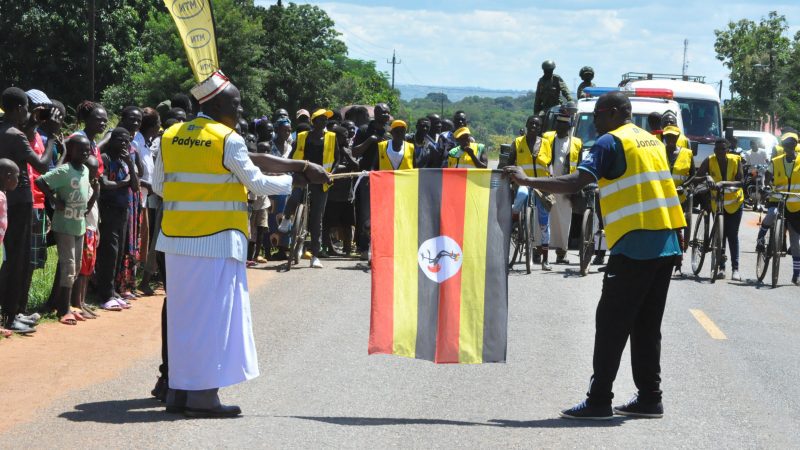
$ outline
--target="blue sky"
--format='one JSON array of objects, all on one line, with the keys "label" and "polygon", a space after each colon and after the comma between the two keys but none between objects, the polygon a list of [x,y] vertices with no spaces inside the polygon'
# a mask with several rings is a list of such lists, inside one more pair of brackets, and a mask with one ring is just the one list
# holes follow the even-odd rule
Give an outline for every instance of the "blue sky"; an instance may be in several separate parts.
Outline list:
[{"label": "blue sky", "polygon": [[[397,66],[396,83],[401,84],[418,84],[442,86],[473,86],[498,89],[533,89],[541,73],[540,65],[544,59],[554,59],[558,65],[556,70],[573,90],[580,81],[577,74],[580,67],[590,64],[595,70],[598,85],[617,85],[623,72],[680,73],[683,55],[683,41],[688,38],[689,74],[706,76],[707,82],[724,81],[723,97],[728,97],[728,72],[714,56],[714,30],[726,27],[728,22],[746,18],[757,21],[774,9],[788,18],[790,36],[800,30],[800,1],[735,1],[657,2],[642,0],[618,7],[622,2],[574,0],[546,1],[405,0],[401,1],[376,0],[362,1],[307,1],[322,8],[333,18],[352,57],[377,61],[379,70],[390,72],[392,66],[386,63],[395,48],[402,65]],[[268,5],[276,2],[271,0],[257,0],[257,4]]]}]

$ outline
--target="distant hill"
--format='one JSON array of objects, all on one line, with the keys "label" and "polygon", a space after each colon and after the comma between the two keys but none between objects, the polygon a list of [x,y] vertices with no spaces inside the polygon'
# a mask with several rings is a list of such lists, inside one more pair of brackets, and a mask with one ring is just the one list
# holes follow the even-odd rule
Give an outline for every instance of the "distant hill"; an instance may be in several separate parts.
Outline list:
[{"label": "distant hill", "polygon": [[408,101],[420,98],[424,98],[430,93],[442,93],[446,94],[449,100],[456,102],[461,100],[466,97],[475,96],[490,98],[506,97],[507,96],[514,98],[522,96],[528,93],[528,91],[518,90],[495,90],[476,87],[447,87],[435,86],[413,85],[397,85],[397,89],[400,91],[402,100]]}]

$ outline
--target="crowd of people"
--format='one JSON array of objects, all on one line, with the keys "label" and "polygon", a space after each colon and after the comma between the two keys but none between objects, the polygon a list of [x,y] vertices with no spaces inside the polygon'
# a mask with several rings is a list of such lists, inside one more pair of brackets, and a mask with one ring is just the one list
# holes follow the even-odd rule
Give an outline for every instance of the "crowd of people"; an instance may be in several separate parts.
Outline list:
[{"label": "crowd of people", "polygon": [[[153,175],[163,133],[173,125],[196,118],[197,100],[180,93],[154,107],[129,106],[109,113],[102,104],[87,100],[76,106],[74,121],[67,122],[67,110],[61,102],[36,89],[25,91],[11,86],[2,93],[2,123],[0,130],[0,237],[4,245],[0,290],[3,335],[34,333],[43,313],[55,312],[59,322],[70,326],[97,317],[96,308],[114,312],[129,309],[136,297],[153,294],[155,288],[166,283],[164,254],[156,249],[164,209],[161,197],[152,189]],[[373,107],[353,106],[334,111],[326,109],[298,110],[292,117],[285,108],[252,120],[240,119],[235,131],[243,137],[250,154],[266,154],[320,164],[330,173],[408,168],[487,167],[488,159],[484,144],[477,144],[468,127],[466,113],[458,110],[450,120],[433,113],[416,121],[413,130],[405,121],[393,119],[389,105],[382,103]],[[369,180],[341,179],[326,185],[313,185],[308,188],[310,242],[303,257],[309,259],[311,267],[321,268],[323,258],[351,256],[366,261],[370,259]],[[295,188],[291,195],[248,195],[249,244],[247,251],[247,266],[287,259],[291,217],[306,191]],[[29,310],[29,297],[34,271],[44,269],[50,246],[57,247],[58,262],[51,292],[45,306],[38,311]],[[112,128],[109,117],[118,118]]]}]

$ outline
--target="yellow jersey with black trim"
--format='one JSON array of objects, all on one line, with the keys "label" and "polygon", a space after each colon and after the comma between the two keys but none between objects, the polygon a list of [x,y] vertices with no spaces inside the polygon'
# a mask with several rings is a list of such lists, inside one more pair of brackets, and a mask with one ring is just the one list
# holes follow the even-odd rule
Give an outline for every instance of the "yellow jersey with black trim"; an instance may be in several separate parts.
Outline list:
[{"label": "yellow jersey with black trim", "polygon": [[[569,169],[568,173],[571,174],[577,170],[577,166],[580,161],[581,152],[583,144],[581,139],[571,135],[569,146]],[[543,134],[542,137],[543,142],[542,147],[547,146],[545,152],[551,155],[552,160],[553,149],[557,135],[555,131],[548,131]],[[553,175],[560,175],[562,174],[557,174],[553,173]]]},{"label": "yellow jersey with black trim", "polygon": [[220,123],[204,117],[198,117],[191,121],[174,125],[165,131],[161,140],[161,148],[164,172],[162,233],[171,237],[201,237],[208,236],[227,230],[236,230],[249,236],[249,226],[246,187],[223,165],[225,140],[234,130]]},{"label": "yellow jersey with black trim", "polygon": [[[335,166],[336,148],[337,140],[335,132],[326,131],[324,135],[323,148],[323,157],[322,166],[328,173],[332,172]],[[302,132],[297,134],[297,145],[295,151],[292,156],[292,159],[297,160],[306,160],[305,153],[305,146],[310,132]],[[323,184],[323,191],[326,191],[330,188],[331,184]]]},{"label": "yellow jersey with black trim", "polygon": [[[448,155],[448,168],[477,168],[478,166],[469,154],[461,150],[460,146],[450,151],[450,155]],[[475,155],[479,158],[484,149],[484,145],[475,143],[474,142],[469,144]],[[458,156],[452,156],[455,152]]]},{"label": "yellow jersey with black trim", "polygon": [[[673,180],[676,186],[680,186],[689,179],[693,165],[693,153],[690,149],[678,147],[678,155],[670,168]],[[679,196],[682,204],[686,199],[686,195],[682,193]]]},{"label": "yellow jersey with black trim", "polygon": [[[785,153],[772,159],[772,169],[774,190],[777,191],[800,193],[800,164],[797,163],[797,156],[791,164],[790,171],[786,171],[786,155]],[[790,212],[794,213],[800,211],[800,197],[789,196],[786,200],[786,209]]]},{"label": "yellow jersey with black trim", "polygon": [[657,138],[646,131],[630,123],[609,132],[622,143],[627,170],[620,177],[612,180],[601,177],[598,181],[600,200],[608,246],[612,248],[625,234],[637,230],[673,230],[685,227],[686,223],[674,183],[669,168],[664,145]]},{"label": "yellow jersey with black trim", "polygon": [[[726,169],[726,173],[724,177],[722,175],[719,162],[716,155],[712,154],[709,158],[708,170],[709,174],[716,183],[724,181],[734,181],[738,172],[741,161],[741,156],[730,154],[726,154],[727,165]],[[730,214],[737,212],[742,206],[744,202],[744,197],[743,190],[740,186],[739,188],[726,188],[723,195],[723,207],[726,212]],[[716,202],[712,201],[712,210],[716,213]]]},{"label": "yellow jersey with black trim", "polygon": [[539,151],[534,162],[533,153],[528,144],[526,136],[520,136],[515,139],[516,161],[516,165],[522,168],[529,177],[546,177],[550,175],[549,166],[552,158],[550,150],[545,150],[543,139],[540,142]]},{"label": "yellow jersey with black trim", "polygon": [[403,170],[414,169],[414,158],[415,148],[414,144],[406,141],[403,142],[403,153],[402,158],[398,167],[394,167],[391,159],[388,154],[389,151],[395,152],[389,149],[392,141],[391,140],[381,141],[378,145],[379,163],[379,170]]}]

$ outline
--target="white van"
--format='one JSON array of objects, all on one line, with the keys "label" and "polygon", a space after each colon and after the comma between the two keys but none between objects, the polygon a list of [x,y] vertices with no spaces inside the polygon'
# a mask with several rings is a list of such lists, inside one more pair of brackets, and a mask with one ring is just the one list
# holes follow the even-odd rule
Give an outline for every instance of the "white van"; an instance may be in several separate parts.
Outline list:
[{"label": "white van", "polygon": [[[648,117],[651,113],[656,112],[663,114],[668,111],[675,112],[678,120],[679,128],[683,129],[682,125],[681,109],[676,101],[665,98],[637,97],[630,97],[632,109],[632,122],[639,127],[649,131],[651,131],[648,125]],[[597,98],[588,98],[580,99],[577,103],[578,110],[576,118],[575,136],[581,139],[583,143],[583,149],[586,150],[592,146],[598,137],[594,124],[593,112]]]},{"label": "white van", "polygon": [[702,161],[713,153],[714,141],[718,138],[723,137],[722,119],[719,96],[717,90],[710,85],[704,83],[704,77],[692,76],[629,73],[622,76],[623,80],[620,86],[624,89],[647,89],[658,88],[671,90],[678,105],[684,133],[690,141],[695,155],[695,161],[698,166]]}]

